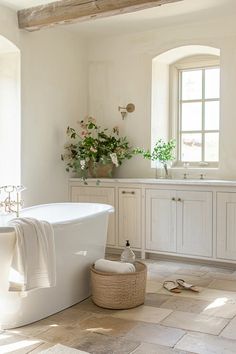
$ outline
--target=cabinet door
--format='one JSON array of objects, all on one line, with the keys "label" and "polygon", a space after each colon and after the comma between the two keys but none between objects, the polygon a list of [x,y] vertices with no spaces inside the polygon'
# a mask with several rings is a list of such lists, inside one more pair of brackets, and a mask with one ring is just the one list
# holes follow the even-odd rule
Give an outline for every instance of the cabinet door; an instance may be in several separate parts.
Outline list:
[{"label": "cabinet door", "polygon": [[161,190],[147,190],[146,193],[146,247],[148,250],[152,250],[168,252],[176,252],[176,212],[175,191]]},{"label": "cabinet door", "polygon": [[[71,194],[72,198],[72,202],[77,202],[98,203],[107,204],[111,205],[115,207],[115,189],[112,187],[105,188],[97,186],[92,187],[88,186],[89,187],[83,186],[80,186],[76,187],[72,187]],[[115,229],[115,213],[111,213],[109,217],[108,234],[107,241],[107,245],[111,246],[115,246],[116,244]]]},{"label": "cabinet door", "polygon": [[212,192],[190,191],[177,191],[176,197],[177,211],[177,252],[182,254],[211,257],[212,255]]},{"label": "cabinet door", "polygon": [[130,240],[131,247],[137,248],[141,248],[141,190],[139,189],[119,188],[119,207],[118,211],[119,219],[119,236],[118,238],[119,242],[119,246],[125,247],[126,240]]},{"label": "cabinet door", "polygon": [[236,193],[223,193],[219,192],[217,195],[217,258],[233,260],[236,260]]}]

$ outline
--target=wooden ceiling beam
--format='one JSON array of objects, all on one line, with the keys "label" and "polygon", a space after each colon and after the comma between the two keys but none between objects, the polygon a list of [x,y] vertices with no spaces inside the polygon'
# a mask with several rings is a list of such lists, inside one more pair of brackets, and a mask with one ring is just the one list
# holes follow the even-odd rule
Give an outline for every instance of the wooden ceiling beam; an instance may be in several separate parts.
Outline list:
[{"label": "wooden ceiling beam", "polygon": [[43,5],[18,11],[18,20],[19,28],[31,31],[41,29],[39,28],[54,26],[58,24],[70,24],[75,22],[93,20],[99,18],[134,12],[137,11],[176,2],[182,1],[184,0],[63,0]]}]

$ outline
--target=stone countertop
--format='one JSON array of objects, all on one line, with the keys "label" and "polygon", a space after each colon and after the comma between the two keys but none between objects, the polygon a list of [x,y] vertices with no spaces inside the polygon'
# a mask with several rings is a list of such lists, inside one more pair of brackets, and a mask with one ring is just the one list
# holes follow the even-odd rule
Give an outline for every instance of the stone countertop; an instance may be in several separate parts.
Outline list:
[{"label": "stone countertop", "polygon": [[[99,179],[93,178],[89,178],[88,177],[87,182],[94,182],[98,180],[102,183],[113,183],[140,184],[163,185],[186,185],[209,186],[219,186],[232,187],[236,187],[236,180],[224,180],[202,179],[204,180],[198,179],[164,179],[142,178],[97,178]],[[72,182],[81,182],[81,178],[70,178],[69,181]]]}]

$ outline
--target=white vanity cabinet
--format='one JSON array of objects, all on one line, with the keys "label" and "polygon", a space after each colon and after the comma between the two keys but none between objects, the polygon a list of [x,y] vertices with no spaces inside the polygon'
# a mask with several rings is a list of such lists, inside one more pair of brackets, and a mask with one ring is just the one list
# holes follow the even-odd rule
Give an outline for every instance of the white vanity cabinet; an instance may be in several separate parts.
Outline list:
[{"label": "white vanity cabinet", "polygon": [[136,250],[141,252],[141,256],[144,257],[149,254],[157,254],[168,257],[172,256],[219,262],[236,263],[236,181],[183,180],[133,179],[101,179],[98,186],[95,179],[88,179],[88,185],[84,185],[80,179],[70,179],[69,188],[69,200],[75,202],[93,202],[110,204],[114,206],[116,212],[110,216],[107,245],[110,251],[120,253],[124,247],[125,241],[129,239],[132,247]]},{"label": "white vanity cabinet", "polygon": [[146,249],[153,251],[169,252],[188,255],[208,257],[212,256],[212,192],[172,190],[155,190],[151,189],[146,191]]},{"label": "white vanity cabinet", "polygon": [[236,193],[226,193],[218,192],[217,195],[217,258],[222,259],[232,260],[236,261]]},{"label": "white vanity cabinet", "polygon": [[139,249],[141,248],[141,232],[142,228],[141,222],[142,218],[141,211],[141,189],[133,188],[129,188],[118,188],[118,244],[120,247],[124,247],[127,239],[129,240],[132,247]]},{"label": "white vanity cabinet", "polygon": [[[78,186],[71,186],[70,191],[70,200],[73,202],[80,202],[109,204],[115,207],[115,187],[104,187],[92,186],[80,185]],[[116,236],[115,213],[112,213],[109,217],[109,221],[107,241],[108,246],[116,246]]]}]

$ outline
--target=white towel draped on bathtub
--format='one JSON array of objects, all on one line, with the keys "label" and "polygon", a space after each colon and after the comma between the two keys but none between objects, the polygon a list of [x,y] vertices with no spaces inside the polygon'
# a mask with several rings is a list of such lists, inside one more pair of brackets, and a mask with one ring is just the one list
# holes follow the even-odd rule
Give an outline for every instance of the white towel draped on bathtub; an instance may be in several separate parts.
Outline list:
[{"label": "white towel draped on bathtub", "polygon": [[107,260],[103,259],[100,259],[95,262],[94,267],[97,270],[103,272],[123,273],[126,273],[135,272],[135,267],[133,264],[129,263],[114,261]]},{"label": "white towel draped on bathtub", "polygon": [[[33,218],[18,218],[10,221],[9,224],[14,227],[16,234],[16,241],[11,265],[12,269],[9,279],[9,291],[27,291],[39,288],[56,286],[56,259],[55,255],[54,232],[52,226],[47,221],[39,221]],[[18,274],[18,279],[12,277]]]}]

